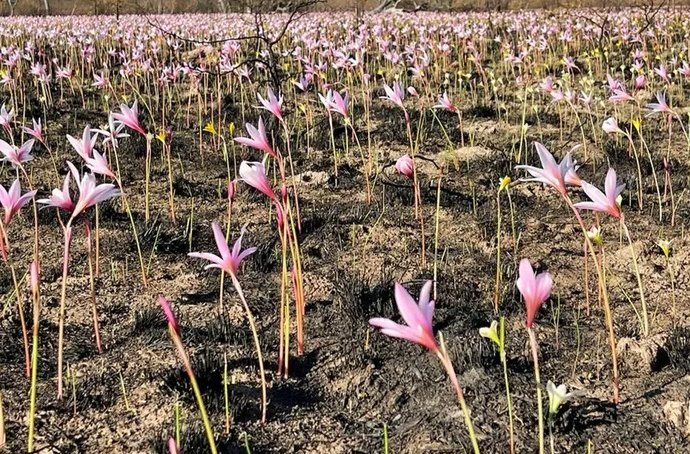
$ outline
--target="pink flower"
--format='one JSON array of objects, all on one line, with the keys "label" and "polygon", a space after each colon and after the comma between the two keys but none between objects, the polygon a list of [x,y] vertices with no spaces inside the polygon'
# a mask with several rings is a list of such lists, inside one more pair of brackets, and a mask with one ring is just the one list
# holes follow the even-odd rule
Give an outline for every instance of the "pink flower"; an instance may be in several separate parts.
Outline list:
[{"label": "pink flower", "polygon": [[32,128],[25,126],[21,128],[23,132],[30,135],[40,142],[44,143],[42,132],[41,120],[36,121],[35,119],[32,119]]},{"label": "pink flower", "polygon": [[2,160],[12,163],[13,168],[20,167],[23,162],[31,161],[34,157],[30,154],[35,141],[36,140],[31,139],[26,142],[19,148],[0,139],[0,152],[4,156]]},{"label": "pink flower", "polygon": [[554,81],[552,77],[548,76],[540,82],[539,86],[541,90],[545,92],[550,94],[554,89]]},{"label": "pink flower", "polygon": [[565,174],[564,179],[566,186],[573,186],[580,187],[582,182],[581,178],[577,174],[577,170],[579,167],[576,162],[572,157],[571,153],[567,153],[560,165],[568,169]]},{"label": "pink flower", "polygon": [[158,300],[158,302],[162,309],[170,330],[179,337],[180,333],[179,327],[170,303],[165,297],[161,295]]},{"label": "pink flower", "polygon": [[108,125],[103,127],[103,129],[97,129],[93,131],[104,135],[103,144],[104,145],[110,142],[113,147],[118,147],[118,139],[129,137],[129,134],[122,132],[125,126],[124,123],[116,122],[112,112],[108,118]]},{"label": "pink flower", "polygon": [[393,83],[393,88],[389,87],[386,83],[384,86],[384,90],[387,96],[382,96],[381,99],[386,99],[391,101],[401,108],[404,109],[403,101],[405,97],[405,93],[398,81]]},{"label": "pink flower", "polygon": [[395,167],[398,172],[403,175],[411,179],[413,178],[414,163],[411,157],[407,153],[399,158],[396,162]]},{"label": "pink flower", "polygon": [[111,114],[114,120],[116,120],[142,135],[142,136],[146,136],[146,132],[140,123],[138,117],[138,105],[136,99],[130,109],[126,104],[120,104],[120,113],[115,112]]},{"label": "pink flower", "polygon": [[9,192],[0,184],[0,203],[4,209],[4,224],[8,225],[16,213],[33,198],[37,191],[30,191],[21,196],[21,185],[19,179],[16,179],[10,187]]},{"label": "pink flower", "polygon": [[246,123],[245,127],[250,138],[244,137],[236,137],[234,140],[239,143],[262,151],[275,158],[277,155],[270,144],[267,136],[263,120],[260,116],[258,124],[258,129],[249,123]]},{"label": "pink flower", "polygon": [[687,62],[684,61],[681,69],[678,69],[679,74],[680,74],[687,78],[688,77],[690,77],[690,67]]},{"label": "pink flower", "polygon": [[347,120],[349,116],[348,108],[349,102],[349,95],[346,93],[344,97],[338,91],[333,91],[332,96],[331,109],[342,115]]},{"label": "pink flower", "polygon": [[241,180],[263,193],[276,202],[277,198],[266,176],[264,164],[257,162],[252,162],[242,161],[240,165],[239,174]]},{"label": "pink flower", "polygon": [[93,75],[94,82],[92,84],[93,87],[101,88],[105,88],[106,87],[110,84],[109,79],[105,76],[104,75],[102,70],[100,74],[98,74],[94,72]]},{"label": "pink flower", "polygon": [[86,165],[91,171],[92,173],[104,175],[110,177],[114,179],[116,178],[110,167],[105,155],[100,153],[94,149],[93,152],[93,157],[88,158],[84,158]]},{"label": "pink flower", "polygon": [[67,67],[58,67],[56,71],[56,77],[59,79],[71,79],[73,75],[73,72],[71,68]]},{"label": "pink flower", "polygon": [[318,96],[321,102],[329,114],[331,113],[333,102],[333,92],[332,90],[328,90],[325,96],[319,93]]},{"label": "pink flower", "polygon": [[607,82],[609,90],[614,91],[618,90],[623,89],[623,86],[620,81],[619,81],[611,76],[611,75],[607,73]]},{"label": "pink flower", "polygon": [[6,131],[10,132],[11,128],[11,124],[14,119],[14,109],[7,110],[4,103],[0,108],[0,126],[4,127]]},{"label": "pink flower", "polygon": [[91,129],[88,124],[83,131],[82,138],[78,139],[68,134],[66,137],[77,153],[85,160],[91,157],[98,138],[98,135],[91,136]]},{"label": "pink flower", "polygon": [[532,327],[537,312],[550,295],[552,287],[552,276],[547,272],[536,275],[528,259],[522,259],[519,266],[519,275],[516,284],[524,300],[526,307],[526,324],[528,328]]},{"label": "pink flower", "polygon": [[77,183],[79,194],[72,216],[74,218],[87,209],[101,202],[120,195],[120,193],[113,184],[97,184],[94,174],[88,173],[84,173],[80,179],[77,171],[73,164],[68,161],[72,174]]},{"label": "pink flower", "polygon": [[639,74],[635,79],[634,85],[636,89],[640,90],[641,89],[645,87],[646,83],[646,79],[644,74]]},{"label": "pink flower", "polygon": [[214,222],[212,228],[217,247],[220,253],[220,257],[214,254],[201,252],[197,252],[189,253],[188,256],[203,259],[212,262],[203,269],[218,268],[229,274],[236,276],[242,261],[247,257],[256,251],[255,247],[249,248],[242,251],[241,244],[245,229],[242,229],[240,235],[234,244],[232,251],[230,251],[224,235],[220,226]]},{"label": "pink flower", "polygon": [[656,113],[667,113],[672,114],[673,112],[667,102],[666,97],[666,93],[659,91],[656,95],[656,102],[646,104],[646,108],[651,110],[650,115]]},{"label": "pink flower", "polygon": [[260,108],[267,110],[273,114],[279,121],[283,122],[282,109],[283,98],[281,94],[278,98],[273,91],[269,86],[267,93],[267,99],[263,98],[261,94],[257,93],[257,98],[261,104]]},{"label": "pink flower", "polygon": [[447,92],[444,92],[442,97],[439,98],[439,102],[438,104],[433,106],[433,108],[438,109],[443,109],[452,112],[457,112],[457,109],[449,98]]},{"label": "pink flower", "polygon": [[68,212],[74,211],[74,204],[70,196],[69,187],[71,173],[68,173],[65,177],[63,183],[62,190],[56,188],[52,190],[51,196],[46,199],[41,199],[37,200],[37,203],[62,209]]},{"label": "pink flower", "polygon": [[558,165],[553,156],[541,143],[535,142],[535,147],[541,162],[541,168],[532,166],[522,165],[516,166],[516,169],[525,169],[533,178],[523,180],[526,181],[536,181],[552,187],[564,196],[566,193],[566,177],[570,172],[569,180],[573,180],[572,172],[574,172],[574,163],[569,154]]},{"label": "pink flower", "polygon": [[617,219],[620,219],[622,215],[617,199],[620,194],[624,189],[626,185],[617,185],[616,171],[612,168],[609,168],[605,182],[605,194],[593,185],[586,182],[582,182],[582,188],[591,201],[589,202],[580,202],[573,205],[580,210],[591,210],[597,212],[603,212],[608,214]]},{"label": "pink flower", "polygon": [[294,81],[293,84],[299,89],[303,92],[309,91],[308,90],[312,80],[312,78],[311,74],[309,74],[303,75],[305,74],[301,75],[298,81]]},{"label": "pink flower", "polygon": [[382,334],[407,340],[418,344],[434,352],[438,350],[433,331],[432,322],[435,304],[430,297],[432,286],[432,281],[427,281],[421,290],[418,305],[404,287],[396,282],[394,292],[395,300],[399,311],[406,325],[396,323],[389,319],[381,318],[373,318],[369,320],[370,325],[381,329]]},{"label": "pink flower", "polygon": [[662,64],[657,68],[654,68],[654,72],[663,80],[667,83],[670,84],[670,82],[668,72],[666,65]]},{"label": "pink flower", "polygon": [[626,88],[621,88],[619,89],[614,89],[613,91],[613,95],[609,97],[609,101],[613,103],[620,103],[628,101],[632,101],[635,99],[630,95],[629,95],[625,89]]},{"label": "pink flower", "polygon": [[565,96],[562,91],[563,90],[557,89],[555,89],[550,92],[552,98],[552,102],[558,103],[563,101],[565,100]]}]

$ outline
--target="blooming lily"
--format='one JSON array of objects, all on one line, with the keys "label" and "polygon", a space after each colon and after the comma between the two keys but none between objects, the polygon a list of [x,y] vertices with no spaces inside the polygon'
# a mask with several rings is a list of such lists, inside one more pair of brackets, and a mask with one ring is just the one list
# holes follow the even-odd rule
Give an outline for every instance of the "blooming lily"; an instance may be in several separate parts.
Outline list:
[{"label": "blooming lily", "polygon": [[249,123],[246,123],[245,127],[250,138],[244,137],[237,137],[233,139],[238,143],[263,151],[274,158],[278,156],[270,144],[266,132],[265,126],[262,117],[259,116],[258,129]]},{"label": "blooming lily", "polygon": [[432,281],[427,281],[421,290],[418,305],[404,287],[396,282],[394,290],[394,296],[400,314],[405,322],[405,325],[399,324],[385,318],[373,318],[369,320],[370,325],[381,329],[382,334],[392,337],[401,338],[418,344],[427,348],[434,353],[439,349],[433,333],[432,322],[435,304],[430,297],[432,286]]},{"label": "blooming lily", "polygon": [[276,96],[270,86],[267,91],[267,99],[263,98],[261,94],[257,93],[257,97],[262,106],[257,106],[272,113],[279,121],[283,122],[282,107],[283,99],[282,95]]},{"label": "blooming lily", "polygon": [[532,166],[522,165],[516,166],[516,169],[525,169],[533,178],[526,179],[523,181],[537,181],[552,187],[562,194],[566,195],[566,175],[570,175],[568,181],[574,181],[573,175],[574,169],[574,162],[568,153],[558,165],[552,154],[541,143],[535,142],[535,147],[541,162],[541,168]]},{"label": "blooming lily", "polygon": [[131,129],[137,132],[143,136],[146,136],[146,132],[139,121],[138,116],[138,107],[137,100],[135,100],[131,108],[125,104],[120,104],[120,112],[111,113],[113,119],[125,125]]},{"label": "blooming lily", "polygon": [[625,133],[618,125],[617,121],[614,117],[610,117],[603,121],[602,128],[607,134],[612,134],[616,133],[625,134]]},{"label": "blooming lily", "polygon": [[0,187],[0,203],[4,209],[4,224],[8,225],[16,213],[33,198],[37,191],[30,191],[21,196],[21,187],[20,180],[16,179],[10,187],[9,191],[5,189],[1,184]]},{"label": "blooming lily", "polygon": [[549,414],[554,415],[556,414],[561,404],[573,397],[574,393],[568,393],[565,383],[557,386],[550,380],[548,380],[546,388],[549,400]]},{"label": "blooming lily", "polygon": [[22,144],[21,147],[17,147],[6,142],[0,139],[0,151],[4,157],[3,157],[2,161],[6,161],[11,163],[13,168],[20,167],[23,162],[27,162],[32,160],[33,156],[30,154],[34,144],[35,140],[31,139]]},{"label": "blooming lily", "polygon": [[62,209],[70,213],[74,208],[74,203],[71,198],[69,190],[70,178],[71,174],[69,173],[64,177],[63,185],[61,190],[56,188],[52,190],[51,196],[46,199],[41,199],[37,200],[37,203]]},{"label": "blooming lily", "polygon": [[403,101],[405,97],[405,93],[401,86],[399,82],[395,81],[392,88],[385,84],[384,89],[386,95],[381,97],[381,99],[386,99],[391,101],[401,108],[404,109]]},{"label": "blooming lily", "polygon": [[44,143],[42,132],[42,127],[41,120],[32,119],[32,127],[24,126],[22,127],[22,131],[30,135],[40,142]]},{"label": "blooming lily", "polygon": [[95,177],[92,173],[84,173],[80,180],[77,170],[71,162],[67,162],[77,183],[79,194],[76,204],[71,217],[76,218],[82,212],[98,203],[120,195],[120,193],[114,185],[109,183],[101,184],[97,184]]},{"label": "blooming lily", "polygon": [[251,162],[244,161],[240,164],[239,173],[240,179],[251,186],[263,193],[273,200],[277,202],[277,197],[270,184],[266,176],[265,168],[263,164],[259,162]]},{"label": "blooming lily", "polygon": [[433,106],[433,108],[438,109],[444,109],[451,112],[456,112],[457,110],[456,106],[455,106],[449,98],[447,92],[444,92],[442,97],[439,98],[439,102],[438,104]]},{"label": "blooming lily", "polygon": [[241,251],[241,244],[245,229],[242,229],[240,235],[234,244],[232,251],[230,251],[223,232],[220,226],[214,222],[212,228],[217,247],[220,253],[220,257],[214,254],[201,252],[192,252],[187,256],[204,259],[213,263],[205,266],[205,269],[218,268],[229,274],[236,276],[242,261],[247,257],[256,251],[255,246]]},{"label": "blooming lily", "polygon": [[88,124],[84,129],[81,140],[74,137],[68,134],[66,137],[77,153],[85,160],[91,157],[98,138],[97,134],[93,136],[91,134],[92,130]]},{"label": "blooming lily", "polygon": [[618,197],[624,189],[626,185],[617,185],[616,173],[613,168],[609,168],[605,182],[605,194],[593,185],[586,182],[582,182],[582,188],[587,195],[592,200],[589,202],[580,202],[573,205],[580,210],[591,210],[597,212],[603,212],[608,214],[617,219],[620,219],[622,215],[618,201]]}]

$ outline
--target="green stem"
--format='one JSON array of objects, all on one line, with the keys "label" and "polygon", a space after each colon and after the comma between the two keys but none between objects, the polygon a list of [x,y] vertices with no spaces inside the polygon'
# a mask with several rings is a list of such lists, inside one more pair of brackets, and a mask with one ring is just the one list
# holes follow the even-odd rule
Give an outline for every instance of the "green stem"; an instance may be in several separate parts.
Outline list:
[{"label": "green stem", "polygon": [[180,336],[171,329],[170,331],[173,342],[178,350],[178,354],[183,363],[190,380],[191,385],[198,405],[210,449],[212,454],[217,454],[217,450],[213,431],[201,394],[198,384],[190,364],[189,359],[184,349]]},{"label": "green stem", "polygon": [[436,353],[450,379],[455,391],[464,416],[465,424],[467,428],[474,454],[479,454],[480,452],[477,439],[474,428],[469,409],[466,403],[462,389],[460,386],[451,361],[445,348],[442,335],[441,336],[441,347]]},{"label": "green stem", "polygon": [[509,382],[507,361],[505,351],[505,322],[504,317],[501,317],[500,322],[500,337],[501,341],[500,350],[500,355],[503,368],[503,372],[505,385],[507,404],[508,408],[509,424],[510,449],[510,453],[514,454],[515,450],[514,428],[513,417],[512,398],[511,398]]},{"label": "green stem", "polygon": [[262,415],[261,422],[264,423],[266,419],[267,403],[267,390],[262,351],[254,318],[244,296],[241,286],[236,276],[232,273],[229,273],[231,279],[245,310],[249,325],[253,335],[261,377],[262,395]]},{"label": "green stem", "polygon": [[643,332],[644,336],[649,336],[649,325],[647,309],[643,286],[633,243],[623,215],[621,215],[620,222],[629,244],[631,257],[633,262],[634,271],[636,276],[640,298],[643,322]]},{"label": "green stem", "polygon": [[544,430],[543,411],[542,394],[539,369],[538,354],[538,347],[536,337],[532,328],[527,328],[530,341],[531,351],[533,360],[535,381],[536,385],[537,397],[538,421],[538,434],[539,454],[544,454]]}]

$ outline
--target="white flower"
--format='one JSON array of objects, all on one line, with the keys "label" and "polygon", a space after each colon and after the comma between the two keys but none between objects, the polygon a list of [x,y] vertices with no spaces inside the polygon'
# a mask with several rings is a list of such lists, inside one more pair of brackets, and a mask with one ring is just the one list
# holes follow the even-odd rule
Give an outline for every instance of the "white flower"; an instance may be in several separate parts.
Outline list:
[{"label": "white flower", "polygon": [[613,117],[609,117],[604,122],[603,121],[602,128],[606,133],[611,134],[617,133],[624,134],[624,133],[619,127],[615,118]]},{"label": "white flower", "polygon": [[483,337],[487,338],[494,342],[500,349],[501,343],[499,337],[497,328],[498,326],[498,322],[494,320],[491,323],[490,327],[483,327],[479,329],[479,334]]},{"label": "white flower", "polygon": [[568,393],[567,390],[566,385],[562,384],[556,387],[553,382],[549,380],[546,387],[549,399],[549,413],[553,415],[557,413],[558,409],[562,403],[570,399],[574,396],[573,393]]}]

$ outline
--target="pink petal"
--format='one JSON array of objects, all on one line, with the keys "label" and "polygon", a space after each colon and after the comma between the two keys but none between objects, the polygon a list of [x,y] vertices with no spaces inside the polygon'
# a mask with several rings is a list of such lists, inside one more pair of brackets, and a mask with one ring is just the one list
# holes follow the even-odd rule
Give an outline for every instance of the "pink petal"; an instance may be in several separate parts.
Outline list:
[{"label": "pink petal", "polygon": [[189,258],[190,257],[203,259],[211,262],[219,264],[223,262],[223,259],[211,253],[197,252],[191,252],[193,253],[188,253]]},{"label": "pink petal", "polygon": [[215,241],[221,256],[224,260],[231,256],[226,239],[222,230],[220,226],[215,222],[212,225],[213,232]]},{"label": "pink petal", "polygon": [[522,259],[519,265],[519,276],[516,282],[518,289],[522,295],[525,300],[529,299],[534,293],[535,288],[536,284],[534,272],[529,260],[525,258],[526,259]]},{"label": "pink petal", "polygon": [[616,196],[617,198],[616,189],[616,182],[617,182],[615,169],[609,167],[605,181],[605,194],[607,199],[609,203],[615,206],[616,204]]},{"label": "pink petal", "polygon": [[582,189],[591,200],[597,204],[602,205],[604,211],[608,205],[608,200],[605,194],[603,193],[597,188],[593,185],[587,182],[583,181],[581,185]]},{"label": "pink petal", "polygon": [[394,295],[399,312],[407,325],[413,328],[420,326],[431,331],[431,327],[426,318],[421,312],[419,307],[414,300],[403,286],[396,282],[394,290]]}]

